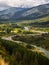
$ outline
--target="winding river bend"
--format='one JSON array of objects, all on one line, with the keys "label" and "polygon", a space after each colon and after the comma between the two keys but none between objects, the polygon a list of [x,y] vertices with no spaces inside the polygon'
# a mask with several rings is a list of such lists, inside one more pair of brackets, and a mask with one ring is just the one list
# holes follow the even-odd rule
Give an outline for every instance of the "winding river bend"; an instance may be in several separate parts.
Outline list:
[{"label": "winding river bend", "polygon": [[[49,51],[48,51],[45,49],[41,47],[37,47],[36,45],[30,45],[32,46],[40,50],[39,51],[39,52],[43,52],[48,59],[49,59]],[[11,41],[15,42],[19,44],[19,43],[23,43],[24,42],[18,41],[16,41],[12,40],[12,36],[8,36],[10,37],[2,37],[2,39]],[[27,43],[25,43],[23,44],[27,45]]]},{"label": "winding river bend", "polygon": [[41,47],[37,47],[36,45],[31,45],[33,46],[38,49],[39,49],[39,51],[44,53],[47,58],[49,59],[49,51],[48,51],[45,49]]}]

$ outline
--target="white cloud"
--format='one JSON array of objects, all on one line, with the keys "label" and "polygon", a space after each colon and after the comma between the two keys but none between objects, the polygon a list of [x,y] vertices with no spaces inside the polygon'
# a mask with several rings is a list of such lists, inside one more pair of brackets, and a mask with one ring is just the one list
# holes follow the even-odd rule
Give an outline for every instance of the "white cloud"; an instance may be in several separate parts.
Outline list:
[{"label": "white cloud", "polygon": [[23,6],[23,7],[26,6],[24,7],[28,6],[26,7],[30,6],[28,7],[36,6],[42,4],[48,3],[49,1],[49,0],[0,0],[0,4],[2,2],[7,4],[11,6],[16,6],[16,7],[20,6],[18,7]]}]

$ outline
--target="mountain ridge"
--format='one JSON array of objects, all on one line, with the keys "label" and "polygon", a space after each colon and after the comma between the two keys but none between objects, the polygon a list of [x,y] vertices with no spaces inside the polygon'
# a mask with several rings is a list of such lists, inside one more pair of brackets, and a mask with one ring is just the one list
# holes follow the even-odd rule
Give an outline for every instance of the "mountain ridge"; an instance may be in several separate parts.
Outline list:
[{"label": "mountain ridge", "polygon": [[40,5],[35,7],[29,8],[22,8],[12,7],[8,9],[1,11],[0,12],[0,20],[14,20],[12,21],[17,20],[28,20],[35,19],[46,16],[49,16],[49,2],[48,4]]}]

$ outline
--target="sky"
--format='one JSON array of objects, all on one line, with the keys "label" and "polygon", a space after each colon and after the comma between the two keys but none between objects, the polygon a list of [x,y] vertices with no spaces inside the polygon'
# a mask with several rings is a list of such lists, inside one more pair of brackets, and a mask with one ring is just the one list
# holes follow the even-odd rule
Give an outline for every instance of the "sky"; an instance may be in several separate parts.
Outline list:
[{"label": "sky", "polygon": [[49,3],[49,0],[0,0],[0,9],[7,8],[8,6],[17,7],[30,7],[37,6],[43,4]]}]

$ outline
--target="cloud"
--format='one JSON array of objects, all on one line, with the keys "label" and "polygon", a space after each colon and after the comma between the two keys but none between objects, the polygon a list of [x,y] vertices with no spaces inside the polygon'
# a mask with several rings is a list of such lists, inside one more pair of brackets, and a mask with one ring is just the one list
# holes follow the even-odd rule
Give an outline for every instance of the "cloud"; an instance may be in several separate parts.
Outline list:
[{"label": "cloud", "polygon": [[36,6],[42,4],[49,3],[49,0],[0,0],[0,4],[2,2],[7,4],[11,6],[18,7],[22,7],[20,6],[25,7],[31,7]]},{"label": "cloud", "polygon": [[49,2],[49,0],[44,0],[47,2]]}]

